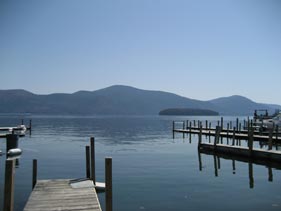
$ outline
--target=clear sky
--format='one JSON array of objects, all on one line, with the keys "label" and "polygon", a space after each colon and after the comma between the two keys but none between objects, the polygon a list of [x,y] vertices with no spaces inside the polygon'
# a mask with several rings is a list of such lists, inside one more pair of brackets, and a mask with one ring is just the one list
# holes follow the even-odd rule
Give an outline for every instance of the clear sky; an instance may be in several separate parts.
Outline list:
[{"label": "clear sky", "polygon": [[128,85],[143,89],[168,91],[184,96],[201,100],[207,100],[219,97],[239,94],[258,102],[281,104],[281,0],[196,0],[192,1],[182,0],[45,0],[0,0],[0,89],[13,89],[18,88],[25,89],[38,94],[45,94],[57,92],[71,93],[80,90],[95,90],[117,84]]}]

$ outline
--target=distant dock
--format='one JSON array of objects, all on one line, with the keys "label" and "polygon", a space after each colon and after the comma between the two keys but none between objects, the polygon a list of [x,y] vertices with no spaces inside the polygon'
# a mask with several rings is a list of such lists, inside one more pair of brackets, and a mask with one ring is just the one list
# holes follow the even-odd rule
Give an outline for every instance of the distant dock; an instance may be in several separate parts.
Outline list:
[{"label": "distant dock", "polygon": [[16,126],[6,127],[0,127],[0,138],[6,138],[8,134],[16,134],[22,137],[23,136],[25,136],[27,130],[31,135],[32,127],[32,120],[29,120],[29,125],[24,125],[24,121],[22,120],[20,125]]},{"label": "distant dock", "polygon": [[[281,139],[279,130],[274,131],[273,129],[267,132],[267,134],[257,132],[249,123],[248,125],[247,130],[242,130],[241,124],[238,130],[235,127],[230,130],[229,123],[226,129],[223,128],[223,120],[220,122],[218,122],[218,126],[215,128],[210,127],[210,125],[206,123],[206,127],[204,128],[202,127],[202,123],[198,122],[197,128],[195,125],[192,128],[192,123],[186,124],[186,122],[173,122],[173,138],[175,137],[175,133],[182,133],[184,138],[186,133],[198,135],[198,150],[210,151],[241,156],[246,157],[257,159],[261,159],[274,161],[281,162],[281,151],[273,150],[273,143],[280,143]],[[253,141],[260,141],[264,142],[268,145],[268,149],[261,149],[253,148]],[[202,143],[202,135],[209,136],[209,141]],[[241,141],[245,141],[246,146],[241,145]],[[176,128],[176,124],[180,125],[181,128]],[[215,136],[213,140],[210,139],[211,136]],[[186,127],[187,124],[190,127]],[[224,137],[227,140],[223,140]],[[239,125],[238,122],[237,120],[237,125]]]}]

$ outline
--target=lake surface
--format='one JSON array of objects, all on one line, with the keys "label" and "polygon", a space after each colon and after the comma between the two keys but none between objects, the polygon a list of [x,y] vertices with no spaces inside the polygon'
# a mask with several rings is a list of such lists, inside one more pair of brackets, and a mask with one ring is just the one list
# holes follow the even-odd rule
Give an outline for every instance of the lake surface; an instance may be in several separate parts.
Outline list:
[{"label": "lake surface", "polygon": [[[23,152],[16,169],[15,186],[15,210],[22,210],[31,192],[32,168],[32,159],[38,159],[38,179],[61,178],[78,178],[85,177],[85,146],[89,144],[90,137],[94,135],[96,142],[96,165],[97,181],[104,181],[104,157],[113,157],[113,208],[117,211],[151,210],[155,211],[168,210],[281,210],[281,171],[277,169],[272,169],[265,166],[221,158],[212,155],[198,154],[197,147],[197,136],[192,134],[191,139],[187,136],[183,139],[182,134],[177,134],[174,140],[172,136],[172,120],[210,120],[215,124],[221,117],[161,117],[157,116],[109,117],[76,117],[32,116],[33,126],[32,135],[20,138],[19,145]],[[5,155],[0,157],[0,207],[3,207]],[[17,126],[20,122],[20,117],[14,117],[0,116],[0,126]],[[0,150],[5,151],[5,139],[0,139]],[[104,207],[104,194],[100,193],[99,197],[102,207]],[[235,121],[236,117],[224,117],[224,121]],[[199,157],[201,161],[201,171],[199,164]]]}]

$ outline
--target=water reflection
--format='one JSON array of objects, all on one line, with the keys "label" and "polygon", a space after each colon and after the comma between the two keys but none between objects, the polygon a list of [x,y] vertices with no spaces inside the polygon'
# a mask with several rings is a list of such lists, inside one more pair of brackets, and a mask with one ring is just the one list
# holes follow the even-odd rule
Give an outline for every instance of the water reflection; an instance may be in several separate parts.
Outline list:
[{"label": "water reflection", "polygon": [[253,159],[251,158],[234,155],[229,155],[222,153],[210,151],[207,151],[203,149],[198,149],[198,151],[199,171],[203,171],[202,156],[202,155],[213,156],[214,169],[214,173],[215,177],[219,177],[219,171],[221,168],[221,164],[220,160],[223,159],[227,160],[231,160],[232,169],[232,173],[236,175],[236,162],[239,162],[248,163],[248,170],[249,184],[249,188],[254,188],[254,170],[253,165],[265,166],[268,170],[268,180],[269,182],[273,182],[273,173],[272,168],[276,169],[281,170],[281,164],[277,162],[259,159]]}]

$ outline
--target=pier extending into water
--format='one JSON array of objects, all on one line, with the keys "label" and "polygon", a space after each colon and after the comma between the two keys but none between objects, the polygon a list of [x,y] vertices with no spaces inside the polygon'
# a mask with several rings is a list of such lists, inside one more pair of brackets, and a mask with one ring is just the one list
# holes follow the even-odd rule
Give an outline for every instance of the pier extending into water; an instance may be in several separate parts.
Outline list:
[{"label": "pier extending into water", "polygon": [[31,135],[32,127],[32,121],[30,118],[29,123],[29,125],[25,125],[24,122],[24,120],[21,120],[21,124],[17,126],[0,127],[0,138],[5,138],[8,136],[6,135],[13,134],[18,134],[20,136],[25,136],[26,131],[29,131],[30,136]]},{"label": "pier extending into water", "polygon": [[[281,162],[281,151],[273,150],[273,144],[280,143],[281,139],[279,130],[274,131],[273,129],[267,132],[269,134],[261,133],[259,131],[255,131],[255,129],[252,125],[248,124],[247,130],[243,129],[243,131],[237,120],[238,130],[235,127],[230,129],[228,122],[228,126],[225,130],[222,126],[223,126],[223,120],[220,122],[218,122],[218,126],[215,128],[210,127],[210,125],[206,123],[206,127],[203,129],[201,121],[196,128],[195,123],[192,128],[192,122],[189,122],[189,127],[186,127],[186,122],[173,122],[173,138],[175,137],[175,133],[182,133],[184,138],[186,133],[198,135],[198,148],[199,150],[219,152],[221,153],[230,154],[252,158],[257,159],[261,159],[274,161]],[[268,145],[268,149],[261,149],[253,148],[254,145],[254,141],[261,141]],[[209,142],[202,142],[202,135],[206,135],[209,136]],[[182,124],[180,129],[176,128],[176,124],[180,123]],[[214,136],[214,138],[211,142],[210,136]],[[241,144],[243,140],[245,143]],[[226,137],[226,140],[222,139]]]},{"label": "pier extending into water", "polygon": [[[81,179],[63,179],[41,180],[37,180],[37,160],[33,159],[32,186],[32,191],[23,211],[36,211],[40,210],[45,211],[58,211],[56,210],[65,211],[78,210],[101,211],[101,207],[97,195],[97,191],[103,189],[105,192],[105,211],[112,211],[112,158],[105,158],[105,183],[99,183],[95,181],[95,142],[93,136],[90,141],[90,146],[86,146],[86,168],[85,177]],[[3,211],[13,211],[14,195],[14,187],[15,181],[14,177],[15,171],[15,159],[7,159],[6,162],[5,181],[4,202]]]}]

